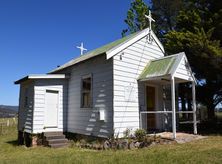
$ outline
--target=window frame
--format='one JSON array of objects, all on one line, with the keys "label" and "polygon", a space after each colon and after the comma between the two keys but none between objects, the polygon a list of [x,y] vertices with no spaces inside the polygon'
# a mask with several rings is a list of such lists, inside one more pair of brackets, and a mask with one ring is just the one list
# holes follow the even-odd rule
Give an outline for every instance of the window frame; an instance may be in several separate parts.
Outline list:
[{"label": "window frame", "polygon": [[[92,109],[93,107],[93,78],[92,74],[89,74],[81,76],[81,80],[80,85],[81,85],[80,96],[80,108],[83,109]],[[86,79],[88,78],[92,79],[90,81],[91,84],[90,88],[90,92],[89,92],[91,97],[90,101],[90,105],[88,106],[84,106],[83,93],[84,93],[83,90],[83,80]]]}]

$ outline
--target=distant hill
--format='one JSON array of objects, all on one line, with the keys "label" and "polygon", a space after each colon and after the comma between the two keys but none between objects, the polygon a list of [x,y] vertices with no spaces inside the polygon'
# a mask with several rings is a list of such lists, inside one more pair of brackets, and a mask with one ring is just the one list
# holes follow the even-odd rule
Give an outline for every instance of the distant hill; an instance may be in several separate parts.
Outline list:
[{"label": "distant hill", "polygon": [[4,105],[0,105],[0,118],[11,117],[15,117],[17,115],[18,111],[18,106],[12,106]]},{"label": "distant hill", "polygon": [[18,106],[14,106],[4,105],[0,105],[0,109],[7,109],[11,110],[18,111]]}]

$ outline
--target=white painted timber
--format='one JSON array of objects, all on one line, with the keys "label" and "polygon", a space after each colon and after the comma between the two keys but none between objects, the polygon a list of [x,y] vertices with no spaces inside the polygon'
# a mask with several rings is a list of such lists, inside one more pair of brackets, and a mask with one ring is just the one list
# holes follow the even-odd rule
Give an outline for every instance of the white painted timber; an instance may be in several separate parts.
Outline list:
[{"label": "white painted timber", "polygon": [[[106,61],[105,55],[101,55],[84,62],[78,65],[71,66],[71,72],[68,89],[69,90],[68,105],[68,131],[73,133],[77,133],[86,135],[90,135],[102,137],[110,137],[113,133],[113,102],[112,104],[113,96],[113,92],[112,59]],[[81,81],[82,77],[90,74],[92,75],[92,96],[93,100],[92,104],[93,104],[91,108],[81,108]],[[99,112],[103,110],[104,112],[104,121],[100,121],[100,117]]]},{"label": "white painted timber", "polygon": [[23,82],[28,80],[39,79],[63,79],[68,78],[68,76],[64,74],[32,74],[34,75],[29,75],[18,80],[13,83],[18,84],[19,84]]},{"label": "white painted timber", "polygon": [[174,74],[174,77],[188,81],[195,81],[194,77],[193,77],[191,69],[185,55],[183,55],[183,57],[178,66]]},{"label": "white painted timber", "polygon": [[[152,31],[153,30],[149,30],[149,28],[147,28],[140,32],[134,37],[132,39],[128,40],[122,44],[119,45],[106,52],[106,58],[109,59],[116,55],[120,52],[128,48],[129,47],[130,47],[136,43],[140,42],[141,38],[147,37],[148,36],[150,31],[151,31],[151,36],[153,41],[151,42],[150,43],[151,47],[152,45],[156,45],[156,47],[163,53],[164,53],[164,49],[163,46],[156,36]],[[144,50],[147,47],[142,46]],[[142,43],[141,45],[143,45]]]},{"label": "white painted timber", "polygon": [[195,82],[192,82],[192,95],[193,109],[193,122],[194,134],[197,134],[197,125],[196,110],[196,93],[195,86]]},{"label": "white painted timber", "polygon": [[31,79],[63,79],[67,77],[66,75],[62,74],[44,74],[40,75],[29,75],[28,78]]},{"label": "white painted timber", "polygon": [[[30,133],[32,133],[33,129],[33,107],[34,89],[33,82],[25,82],[20,85],[20,92],[19,103],[18,120],[18,127],[19,131],[24,131]],[[25,100],[26,99],[28,100]]]},{"label": "white painted timber", "polygon": [[[33,129],[33,133],[41,133],[47,131],[66,131],[67,103],[68,94],[67,89],[67,80],[65,79],[46,79],[48,80],[41,79],[37,79],[39,80],[35,80],[34,93],[34,102]],[[46,111],[48,110],[47,108],[46,95],[47,91],[51,91],[58,92],[58,102],[57,121],[57,127],[47,128],[46,127],[45,117],[47,117]]]},{"label": "white painted timber", "polygon": [[172,107],[172,127],[173,135],[173,139],[176,139],[176,113],[175,98],[175,80],[173,76],[171,79],[171,95],[172,99],[171,97]]},{"label": "white painted timber", "polygon": [[[147,64],[150,60],[157,59],[164,56],[163,52],[154,40],[151,44],[148,39],[144,34],[144,37],[138,40],[134,43],[130,45],[120,52],[114,55],[112,51],[113,59],[113,112],[114,110],[113,121],[114,135],[119,137],[123,137],[123,132],[128,128],[134,130],[139,128],[139,108],[144,107],[144,96],[140,99],[138,98],[139,94],[141,95],[145,95],[144,93],[145,91],[143,86],[142,85],[139,91],[138,86],[138,82],[137,80],[139,76],[144,69]],[[106,55],[109,59],[110,54]]]},{"label": "white painted timber", "polygon": [[59,102],[60,104],[59,99],[59,95],[58,91],[52,90],[46,90],[45,101],[45,114],[44,123],[45,127],[49,128],[53,127],[57,127],[58,125],[58,114]]}]

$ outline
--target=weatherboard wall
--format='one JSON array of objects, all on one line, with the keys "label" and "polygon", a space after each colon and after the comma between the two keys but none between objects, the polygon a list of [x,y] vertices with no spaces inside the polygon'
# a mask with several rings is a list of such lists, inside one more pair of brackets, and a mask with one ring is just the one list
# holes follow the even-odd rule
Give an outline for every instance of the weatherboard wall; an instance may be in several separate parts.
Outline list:
[{"label": "weatherboard wall", "polygon": [[[122,137],[124,131],[128,128],[134,130],[139,128],[139,108],[145,105],[139,103],[138,94],[142,97],[146,96],[145,95],[145,90],[138,91],[138,82],[137,80],[139,76],[144,69],[147,64],[150,60],[159,58],[165,56],[161,50],[155,42],[154,40],[150,43],[146,36],[132,45],[127,48],[113,57],[113,99],[113,103],[114,117],[113,115],[114,132],[115,136]],[[139,85],[144,85],[143,83]],[[139,87],[142,88],[144,87]]]},{"label": "weatherboard wall", "polygon": [[33,115],[34,91],[34,87],[33,82],[23,82],[20,86],[20,92],[19,103],[18,120],[18,130],[20,131],[24,131],[30,133],[32,132],[33,128]]},{"label": "weatherboard wall", "polygon": [[191,81],[193,80],[192,76],[192,72],[189,65],[187,60],[185,56],[184,56],[180,63],[179,64],[179,65],[174,76],[177,78],[186,80]]},{"label": "weatherboard wall", "polygon": [[[48,79],[44,80],[37,80],[35,81],[34,92],[34,105],[33,124],[33,133],[40,133],[42,132],[51,130],[52,131],[66,131],[66,127],[67,107],[67,81],[64,79]],[[59,98],[58,113],[58,127],[54,129],[45,129],[44,126],[45,109],[46,105],[45,102],[46,90],[58,91]]]},{"label": "weatherboard wall", "polygon": [[[106,60],[106,55],[101,55],[80,63],[71,67],[71,71],[70,76],[68,88],[69,92],[68,101],[68,132],[77,133],[86,135],[90,135],[102,137],[110,137],[113,133],[113,106],[112,102],[113,98],[113,92],[112,59]],[[91,74],[92,80],[92,108],[81,108],[81,81],[83,76]],[[99,121],[99,111],[104,109],[105,113],[105,121]]]}]

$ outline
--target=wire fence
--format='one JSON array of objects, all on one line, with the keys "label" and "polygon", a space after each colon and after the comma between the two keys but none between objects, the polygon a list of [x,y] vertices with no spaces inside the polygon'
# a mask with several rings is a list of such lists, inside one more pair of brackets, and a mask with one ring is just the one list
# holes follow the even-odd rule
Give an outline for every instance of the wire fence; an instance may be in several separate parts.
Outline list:
[{"label": "wire fence", "polygon": [[9,130],[13,127],[17,127],[17,120],[19,120],[15,117],[11,118],[0,118],[0,135],[7,134]]}]

